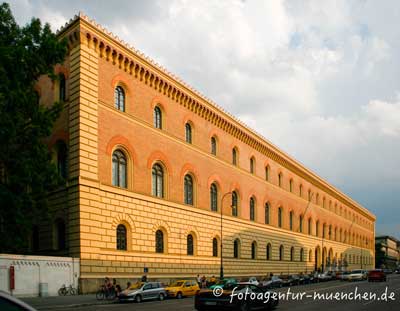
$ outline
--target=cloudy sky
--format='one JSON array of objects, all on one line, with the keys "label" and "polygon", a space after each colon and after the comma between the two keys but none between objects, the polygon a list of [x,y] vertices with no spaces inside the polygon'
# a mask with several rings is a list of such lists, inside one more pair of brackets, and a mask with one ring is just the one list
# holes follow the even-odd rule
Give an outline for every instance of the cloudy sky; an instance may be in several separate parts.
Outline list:
[{"label": "cloudy sky", "polygon": [[377,233],[400,237],[400,4],[396,1],[231,1],[187,1],[183,0],[161,1],[74,1],[38,1],[19,0],[10,2],[13,12],[19,24],[25,24],[33,15],[49,22],[55,31],[80,10],[149,56],[246,123],[252,128],[377,215]]}]

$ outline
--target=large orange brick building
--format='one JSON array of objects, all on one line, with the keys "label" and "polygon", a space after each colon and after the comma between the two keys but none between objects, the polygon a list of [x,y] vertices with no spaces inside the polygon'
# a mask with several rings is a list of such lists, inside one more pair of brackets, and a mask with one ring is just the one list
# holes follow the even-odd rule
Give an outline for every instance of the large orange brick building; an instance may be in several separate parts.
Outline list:
[{"label": "large orange brick building", "polygon": [[61,97],[67,105],[56,125],[49,143],[61,174],[66,178],[66,185],[51,195],[53,225],[35,228],[33,247],[40,252],[52,250],[56,253],[81,257],[81,284],[84,291],[93,290],[104,276],[126,279],[140,277],[146,269],[150,278],[163,279],[190,277],[199,274],[220,275],[221,242],[226,276],[246,276],[330,269],[372,268],[374,260],[375,215],[319,177],[163,68],[86,17],[80,14],[59,31],[59,37],[68,39],[69,51],[65,63],[55,68],[62,78],[55,83],[44,77],[38,86],[42,104],[47,104]]}]

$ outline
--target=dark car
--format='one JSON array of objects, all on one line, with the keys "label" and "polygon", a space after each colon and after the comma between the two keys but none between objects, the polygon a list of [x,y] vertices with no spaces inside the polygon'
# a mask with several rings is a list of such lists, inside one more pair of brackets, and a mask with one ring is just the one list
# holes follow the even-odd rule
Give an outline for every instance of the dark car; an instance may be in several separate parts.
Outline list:
[{"label": "dark car", "polygon": [[389,268],[385,268],[384,270],[383,268],[383,272],[386,274],[392,274],[393,272],[393,270]]},{"label": "dark car", "polygon": [[368,282],[377,281],[386,281],[386,275],[382,269],[375,269],[368,272],[368,274],[367,279],[368,277]]},{"label": "dark car", "polygon": [[302,280],[298,274],[293,274],[290,276],[292,280],[292,286],[295,285],[301,285],[299,284],[303,281]]},{"label": "dark car", "polygon": [[3,291],[0,291],[0,310],[3,311],[35,311],[37,310],[33,308],[24,302],[14,297]]},{"label": "dark car", "polygon": [[[228,284],[223,287],[223,292],[219,291],[217,292],[210,289],[201,290],[195,297],[194,305],[196,310],[200,311],[219,310],[243,310],[247,311],[256,310],[270,310],[276,307],[279,303],[278,296],[276,293],[250,283],[240,283],[236,284]],[[262,299],[256,299],[258,298],[251,299],[251,294]],[[248,295],[245,300],[246,291]],[[232,294],[234,298],[230,298]],[[237,298],[241,295],[241,299]]]},{"label": "dark car", "polygon": [[299,283],[299,277],[296,275],[281,275],[280,277],[282,280],[282,285],[285,286],[291,286],[298,285]]}]

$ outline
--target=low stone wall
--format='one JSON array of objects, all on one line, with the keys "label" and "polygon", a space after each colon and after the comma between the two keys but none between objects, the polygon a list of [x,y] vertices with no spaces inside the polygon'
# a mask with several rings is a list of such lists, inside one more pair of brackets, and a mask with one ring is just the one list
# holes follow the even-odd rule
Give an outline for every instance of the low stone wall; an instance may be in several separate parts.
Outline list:
[{"label": "low stone wall", "polygon": [[[24,297],[45,295],[53,296],[58,295],[59,288],[64,284],[67,286],[72,285],[77,288],[80,274],[80,258],[41,256],[31,256],[8,254],[0,254],[0,289],[13,295]],[[10,267],[14,267],[15,275],[15,289],[10,289]]]}]

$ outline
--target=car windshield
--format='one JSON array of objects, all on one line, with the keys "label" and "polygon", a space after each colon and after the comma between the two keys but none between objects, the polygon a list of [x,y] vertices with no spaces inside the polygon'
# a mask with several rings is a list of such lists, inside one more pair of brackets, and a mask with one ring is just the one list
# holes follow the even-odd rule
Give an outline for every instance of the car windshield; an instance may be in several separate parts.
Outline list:
[{"label": "car windshield", "polygon": [[354,270],[350,273],[355,274],[363,273],[362,272],[362,270]]},{"label": "car windshield", "polygon": [[138,289],[142,287],[144,283],[139,283],[141,282],[133,284],[128,288],[131,290]]},{"label": "car windshield", "polygon": [[226,290],[232,289],[237,285],[231,281],[227,280],[223,280],[216,284]]},{"label": "car windshield", "polygon": [[179,282],[175,282],[170,285],[170,287],[181,287],[182,286],[184,282],[182,281],[177,281]]}]

